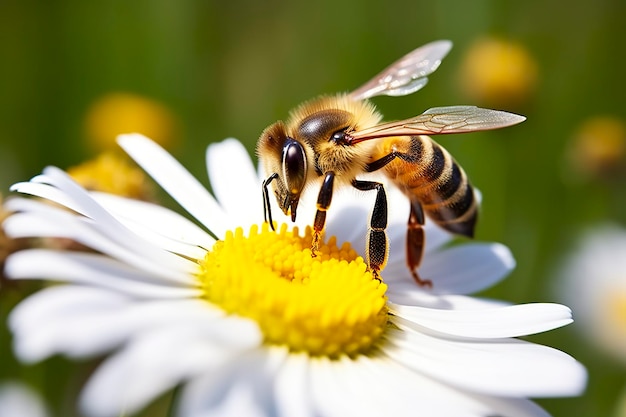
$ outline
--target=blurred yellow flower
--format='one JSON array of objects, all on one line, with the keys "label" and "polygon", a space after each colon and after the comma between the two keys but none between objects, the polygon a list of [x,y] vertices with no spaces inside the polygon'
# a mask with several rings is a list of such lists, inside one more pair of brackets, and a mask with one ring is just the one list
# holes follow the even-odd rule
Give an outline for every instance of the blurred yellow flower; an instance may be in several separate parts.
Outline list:
[{"label": "blurred yellow flower", "polygon": [[95,158],[68,169],[67,171],[71,177],[85,188],[91,191],[101,191],[129,198],[147,201],[153,201],[155,191],[152,183],[142,170],[131,162],[125,155],[111,151],[100,154]]},{"label": "blurred yellow flower", "polygon": [[106,95],[94,102],[88,110],[85,121],[86,135],[93,146],[98,150],[117,149],[116,138],[119,134],[128,133],[140,133],[150,136],[158,143],[167,148],[171,147],[177,138],[175,117],[167,107],[157,101],[133,94],[121,92],[115,92]]},{"label": "blurred yellow flower", "polygon": [[626,167],[626,123],[621,119],[611,116],[594,116],[582,122],[575,132],[571,140],[566,156],[570,171],[585,178],[610,178]]},{"label": "blurred yellow flower", "polygon": [[460,78],[461,88],[471,100],[483,105],[495,106],[501,108],[515,106],[527,101],[534,91],[538,76],[538,66],[535,60],[528,50],[522,45],[511,41],[489,37],[477,40],[468,48],[461,66]]}]

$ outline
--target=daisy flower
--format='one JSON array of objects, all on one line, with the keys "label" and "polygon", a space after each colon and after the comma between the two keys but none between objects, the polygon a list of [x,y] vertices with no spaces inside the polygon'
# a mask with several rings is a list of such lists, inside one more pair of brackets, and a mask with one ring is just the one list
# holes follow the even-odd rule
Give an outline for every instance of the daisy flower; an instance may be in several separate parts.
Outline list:
[{"label": "daisy flower", "polygon": [[293,227],[279,224],[275,233],[260,223],[263,213],[259,176],[242,144],[231,139],[208,147],[207,162],[214,197],[162,148],[141,135],[124,135],[118,142],[197,222],[160,206],[82,189],[61,170],[49,167],[29,182],[13,185],[14,192],[39,196],[40,200],[16,196],[5,204],[15,213],[4,224],[10,236],[53,236],[75,239],[94,252],[73,252],[44,249],[25,250],[8,257],[6,272],[13,279],[49,278],[63,282],[38,292],[18,305],[9,317],[17,355],[25,362],[36,362],[57,353],[76,358],[109,354],[90,377],[79,400],[85,415],[105,417],[134,414],[161,393],[180,385],[176,411],[178,416],[412,416],[546,416],[545,412],[528,398],[578,395],[586,383],[586,370],[568,354],[515,338],[556,328],[572,322],[569,308],[554,304],[513,305],[466,296],[496,283],[515,266],[508,249],[500,244],[477,243],[449,246],[450,235],[427,224],[427,248],[420,274],[434,281],[432,290],[418,287],[405,267],[403,244],[409,206],[399,191],[389,187],[389,231],[391,254],[381,282],[373,278],[357,251],[363,249],[370,201],[355,192],[337,193],[328,215],[327,232],[318,257],[311,258],[311,237],[305,223],[312,218],[315,200],[301,200],[300,222]]},{"label": "daisy flower", "polygon": [[564,260],[560,267],[557,291],[560,298],[570,303],[578,320],[578,329],[583,332],[584,338],[591,344],[601,349],[626,365],[626,258],[626,230],[622,227],[612,224],[605,224],[587,230],[580,238],[575,248]]},{"label": "daisy flower", "polygon": [[0,417],[48,417],[49,415],[45,403],[38,393],[26,385],[21,382],[10,380],[0,382]]}]

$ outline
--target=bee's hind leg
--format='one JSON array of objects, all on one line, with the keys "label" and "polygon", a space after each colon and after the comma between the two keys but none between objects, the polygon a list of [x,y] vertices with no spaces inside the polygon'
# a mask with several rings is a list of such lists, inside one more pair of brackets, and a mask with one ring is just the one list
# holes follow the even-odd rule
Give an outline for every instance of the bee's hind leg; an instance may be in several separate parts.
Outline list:
[{"label": "bee's hind leg", "polygon": [[411,208],[407,227],[406,246],[406,256],[408,268],[417,284],[423,287],[432,288],[432,281],[423,279],[417,274],[417,269],[421,263],[424,250],[425,236],[423,227],[424,223],[424,216],[421,204],[417,201],[411,199]]}]

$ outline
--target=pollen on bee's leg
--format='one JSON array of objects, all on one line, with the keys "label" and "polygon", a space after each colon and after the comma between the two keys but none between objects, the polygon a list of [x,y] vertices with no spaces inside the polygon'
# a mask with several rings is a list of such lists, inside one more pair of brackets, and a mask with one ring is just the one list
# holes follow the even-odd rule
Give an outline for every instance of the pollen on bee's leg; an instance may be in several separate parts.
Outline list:
[{"label": "pollen on bee's leg", "polygon": [[321,232],[314,231],[313,234],[311,245],[311,257],[314,258],[318,255],[319,251],[319,246],[321,239]]},{"label": "pollen on bee's leg", "polygon": [[313,237],[311,247],[311,255],[313,258],[317,256],[319,251],[320,244],[323,232],[325,226],[326,216],[326,210],[318,207],[314,221],[312,235],[313,233]]},{"label": "pollen on bee's leg", "polygon": [[380,275],[380,270],[376,269],[372,269],[371,271],[373,278],[374,279],[382,283],[383,281],[381,276]]}]

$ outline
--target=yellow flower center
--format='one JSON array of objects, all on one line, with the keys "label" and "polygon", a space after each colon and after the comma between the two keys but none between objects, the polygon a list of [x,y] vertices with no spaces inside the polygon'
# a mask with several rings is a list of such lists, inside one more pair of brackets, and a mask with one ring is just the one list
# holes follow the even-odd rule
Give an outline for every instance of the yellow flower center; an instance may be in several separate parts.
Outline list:
[{"label": "yellow flower center", "polygon": [[321,246],[315,257],[311,256],[312,233],[308,227],[303,237],[296,228],[289,230],[285,224],[276,232],[269,230],[269,225],[265,224],[260,228],[252,226],[247,237],[241,228],[227,234],[223,241],[218,241],[202,262],[199,277],[205,290],[206,299],[228,312],[255,320],[264,334],[266,343],[287,346],[293,351],[303,351],[313,355],[323,355],[333,357],[366,353],[378,339],[387,325],[386,285],[373,277],[349,243],[337,246],[335,236]]}]

